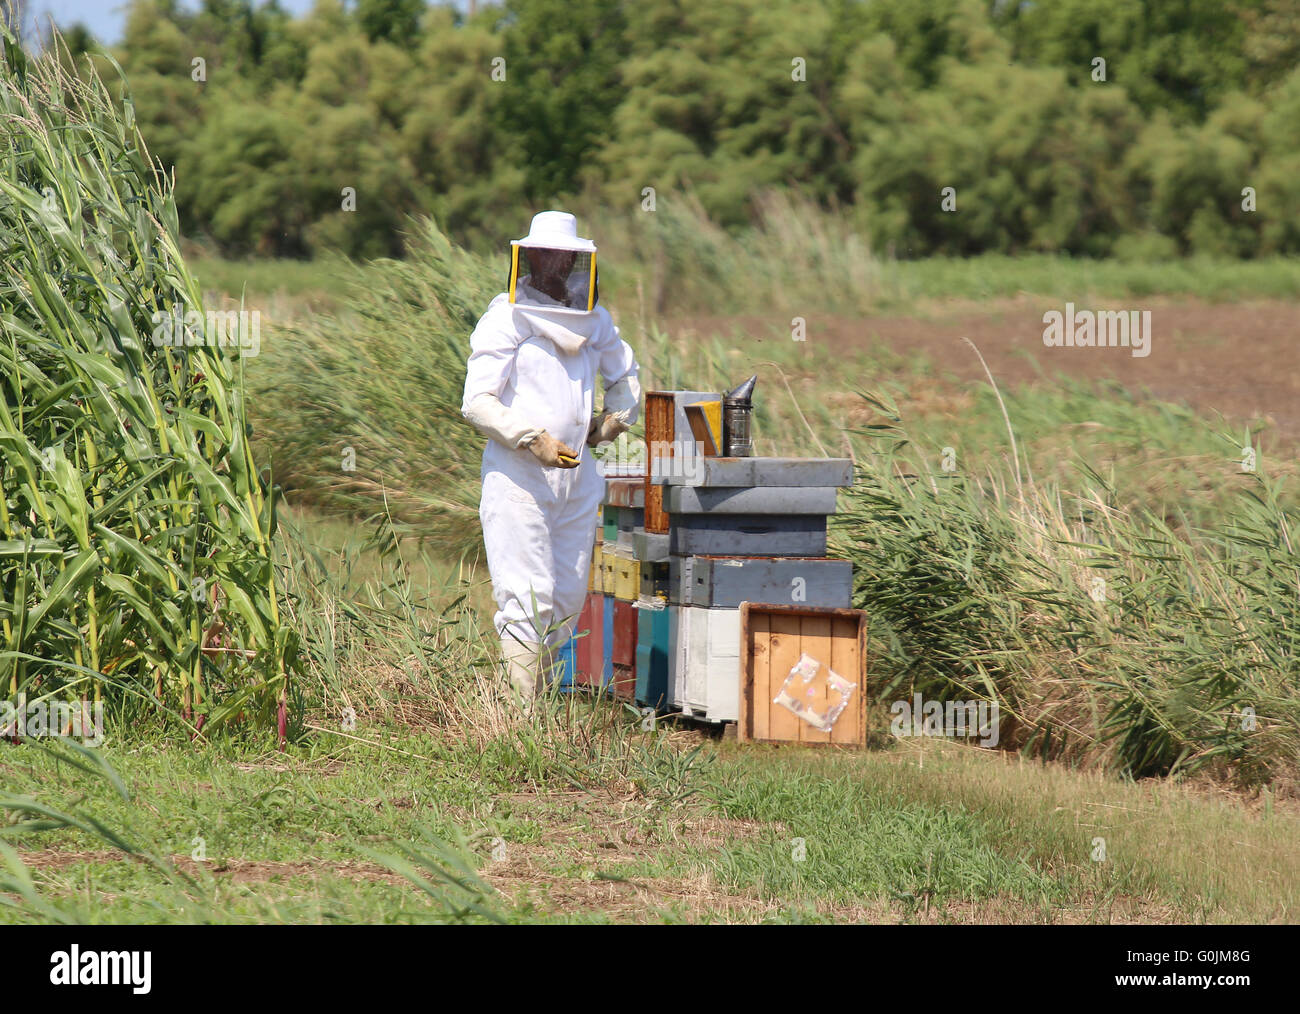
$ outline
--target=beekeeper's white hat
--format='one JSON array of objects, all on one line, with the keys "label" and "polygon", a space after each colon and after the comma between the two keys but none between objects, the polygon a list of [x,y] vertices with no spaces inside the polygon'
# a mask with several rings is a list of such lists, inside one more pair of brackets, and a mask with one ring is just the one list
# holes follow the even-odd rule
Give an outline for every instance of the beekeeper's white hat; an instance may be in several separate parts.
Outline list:
[{"label": "beekeeper's white hat", "polygon": [[596,246],[590,239],[582,238],[577,235],[576,217],[569,213],[551,210],[538,213],[533,217],[528,235],[514,242],[515,246],[538,247],[592,253],[596,252]]}]

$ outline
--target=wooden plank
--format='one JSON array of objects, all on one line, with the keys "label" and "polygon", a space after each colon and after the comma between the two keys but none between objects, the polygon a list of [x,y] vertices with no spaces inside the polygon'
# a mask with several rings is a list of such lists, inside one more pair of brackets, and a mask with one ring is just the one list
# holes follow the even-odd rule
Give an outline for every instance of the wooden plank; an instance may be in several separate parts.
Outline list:
[{"label": "wooden plank", "polygon": [[594,544],[591,560],[589,579],[589,591],[603,594],[604,588],[603,543],[598,541]]},{"label": "wooden plank", "polygon": [[745,487],[669,486],[664,489],[664,504],[670,514],[684,513],[689,514],[711,513],[720,514],[814,514],[827,515],[835,513],[838,489],[832,486],[798,487],[781,486]]},{"label": "wooden plank", "polygon": [[708,610],[698,607],[690,607],[690,628],[687,640],[687,659],[685,699],[694,714],[707,715],[708,697],[709,638]]},{"label": "wooden plank", "polygon": [[637,638],[635,656],[635,701],[640,704],[645,704],[650,696],[651,659],[653,635],[653,618],[650,610],[637,608]]},{"label": "wooden plank", "polygon": [[763,700],[769,711],[769,737],[775,741],[799,742],[801,720],[785,707],[772,703],[789,673],[798,661],[801,653],[801,617],[787,613],[772,613],[769,620],[771,634],[769,638],[770,652],[768,684],[763,689]]},{"label": "wooden plank", "polygon": [[614,595],[617,600],[631,603],[636,601],[640,593],[639,561],[619,556],[614,558],[613,572],[614,580]]},{"label": "wooden plank", "polygon": [[576,658],[574,681],[577,685],[587,686],[591,662],[590,658],[592,642],[590,634],[592,623],[592,597],[589,592],[580,611],[574,632]]},{"label": "wooden plank", "polygon": [[771,738],[771,698],[774,694],[769,691],[771,666],[771,626],[769,613],[751,614],[749,626],[753,632],[752,667],[756,692],[751,696],[752,704],[751,735],[754,739],[766,740]]},{"label": "wooden plank", "polygon": [[826,517],[806,515],[737,516],[733,515],[676,515],[670,534],[670,550],[672,554],[684,556],[785,556],[824,557],[826,549]]},{"label": "wooden plank", "polygon": [[[769,536],[790,533],[825,533],[827,526],[827,515],[773,514],[754,515],[706,514],[675,514],[673,518],[673,530],[723,532]],[[706,555],[762,556],[766,554],[756,553],[752,554],[695,554]]]},{"label": "wooden plank", "polygon": [[589,638],[591,642],[588,652],[588,667],[585,683],[590,688],[599,689],[602,683],[602,674],[606,652],[604,636],[605,624],[604,620],[605,604],[604,594],[589,594],[591,624]]},{"label": "wooden plank", "polygon": [[556,653],[554,671],[559,690],[563,693],[573,693],[576,685],[576,644],[572,635],[559,649]]},{"label": "wooden plank", "polygon": [[842,458],[704,457],[688,470],[665,468],[656,476],[652,467],[647,468],[648,493],[657,484],[672,486],[758,487],[768,486],[789,487],[845,487],[853,485],[853,464],[850,458]]},{"label": "wooden plank", "polygon": [[634,700],[635,694],[635,664],[624,665],[616,662],[613,667],[612,691],[615,697],[624,700]]},{"label": "wooden plank", "polygon": [[615,587],[615,566],[617,546],[610,543],[602,544],[600,586],[603,593],[607,595],[612,595]]},{"label": "wooden plank", "polygon": [[669,657],[671,649],[669,611],[667,607],[653,612],[651,644],[652,648],[651,659],[652,673],[650,683],[650,696],[647,703],[661,711],[670,710],[668,681],[669,673]]},{"label": "wooden plank", "polygon": [[602,617],[603,621],[602,638],[601,680],[600,685],[603,690],[609,690],[612,686],[613,676],[614,616],[614,600],[612,595],[606,594],[602,596]]},{"label": "wooden plank", "polygon": [[866,689],[865,650],[865,615],[861,615],[857,622],[847,618],[832,619],[831,668],[839,675],[857,685],[847,706],[832,727],[831,742],[848,745],[865,745],[865,711]]},{"label": "wooden plank", "polygon": [[690,584],[687,575],[692,567],[693,557],[670,556],[668,563],[669,567],[669,602],[674,605],[690,605],[692,598]]},{"label": "wooden plank", "polygon": [[[827,669],[831,668],[832,650],[832,621],[829,616],[801,616],[801,652],[817,660],[822,669],[813,685],[818,691],[814,697],[813,705],[819,713],[825,714],[828,704],[828,694],[824,678]],[[799,720],[800,742],[812,744],[823,744],[831,742],[831,732],[823,732],[806,721]]]},{"label": "wooden plank", "polygon": [[704,455],[715,456],[724,453],[723,440],[722,399],[718,399],[684,405],[685,415],[693,438],[700,446]]},{"label": "wooden plank", "polygon": [[690,629],[688,611],[680,607],[670,605],[668,610],[669,614],[669,705],[680,710],[686,706],[686,695],[685,690],[687,666],[686,654]]},{"label": "wooden plank", "polygon": [[613,602],[613,636],[612,659],[615,664],[631,667],[635,665],[635,651],[637,635],[637,612],[631,601],[623,601],[616,598]]},{"label": "wooden plank", "polygon": [[753,695],[755,656],[755,638],[749,613],[749,607],[747,603],[740,606],[740,696],[739,707],[740,717],[737,724],[737,739],[743,743],[753,739]]},{"label": "wooden plank", "polygon": [[663,491],[661,486],[650,481],[653,468],[652,454],[661,449],[670,456],[673,439],[675,403],[671,392],[646,391],[646,413],[645,436],[647,450],[646,475],[644,482],[645,527],[647,532],[664,534],[669,531],[668,516],[663,507]]},{"label": "wooden plank", "polygon": [[636,658],[636,700],[640,704],[664,711],[668,704],[668,641],[669,613],[666,607],[658,609],[643,607],[638,609],[638,640]]}]

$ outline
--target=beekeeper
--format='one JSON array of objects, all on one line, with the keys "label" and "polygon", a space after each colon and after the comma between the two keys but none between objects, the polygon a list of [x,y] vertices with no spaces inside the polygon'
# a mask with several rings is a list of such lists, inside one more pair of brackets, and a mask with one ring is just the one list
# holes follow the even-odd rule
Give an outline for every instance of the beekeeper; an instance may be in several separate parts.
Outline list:
[{"label": "beekeeper", "polygon": [[[466,419],[490,439],[482,456],[480,516],[497,610],[494,621],[511,684],[527,708],[554,668],[558,648],[570,637],[586,594],[597,512],[605,481],[589,448],[614,439],[636,421],[640,397],[635,356],[599,302],[595,243],[578,236],[575,216],[556,210],[535,215],[528,236],[512,242],[508,290],[494,297],[472,333],[462,411]],[[593,417],[596,375],[602,377],[605,393],[602,411]]]}]

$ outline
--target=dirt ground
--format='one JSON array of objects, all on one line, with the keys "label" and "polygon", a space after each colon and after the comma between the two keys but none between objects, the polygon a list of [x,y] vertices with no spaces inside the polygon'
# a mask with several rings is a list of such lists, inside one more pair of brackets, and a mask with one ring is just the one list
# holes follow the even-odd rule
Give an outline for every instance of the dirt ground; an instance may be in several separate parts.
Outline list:
[{"label": "dirt ground", "polygon": [[[1146,392],[1161,400],[1187,404],[1211,420],[1217,412],[1236,423],[1262,419],[1270,425],[1265,441],[1294,447],[1300,440],[1300,302],[1266,301],[1226,304],[1162,300],[1131,300],[1124,308],[1151,310],[1151,353],[1142,359],[1124,348],[1053,348],[1043,345],[1043,315],[1050,310],[1064,311],[1064,303],[1037,296],[996,302],[941,304],[918,316],[845,317],[815,314],[807,316],[807,341],[833,350],[866,349],[882,344],[903,355],[922,354],[958,381],[986,382],[979,360],[961,338],[969,338],[980,350],[999,385],[1010,388],[1022,383],[1045,383],[1060,375],[1087,380],[1110,379],[1137,393]],[[789,341],[789,320],[771,317],[696,317],[667,322],[671,333],[688,329],[700,334],[745,334],[753,338]],[[1076,311],[1119,308],[1085,302],[1076,305]]]}]

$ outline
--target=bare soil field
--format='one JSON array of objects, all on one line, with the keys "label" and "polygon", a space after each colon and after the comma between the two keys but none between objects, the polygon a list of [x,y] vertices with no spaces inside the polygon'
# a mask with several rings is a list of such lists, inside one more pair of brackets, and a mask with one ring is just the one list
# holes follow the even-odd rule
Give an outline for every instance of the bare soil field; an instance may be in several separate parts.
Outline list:
[{"label": "bare soil field", "polygon": [[[1300,439],[1300,302],[1264,301],[1223,304],[1181,300],[1145,300],[1131,306],[1078,302],[1075,309],[1149,309],[1151,313],[1151,353],[1143,359],[1124,348],[1053,348],[1043,345],[1043,315],[1050,310],[1064,311],[1064,299],[1057,304],[1038,296],[998,302],[936,304],[919,315],[854,317],[807,315],[807,342],[833,351],[882,347],[906,356],[923,355],[957,381],[986,381],[979,360],[960,339],[969,338],[979,349],[998,383],[1008,388],[1023,383],[1049,383],[1058,375],[1084,380],[1112,380],[1137,393],[1146,392],[1160,400],[1188,404],[1209,419],[1219,412],[1235,424],[1261,419],[1270,425],[1264,441],[1293,448]],[[671,334],[746,334],[757,339],[789,341],[789,322],[766,315],[749,317],[700,317],[670,319],[667,323]]]}]

